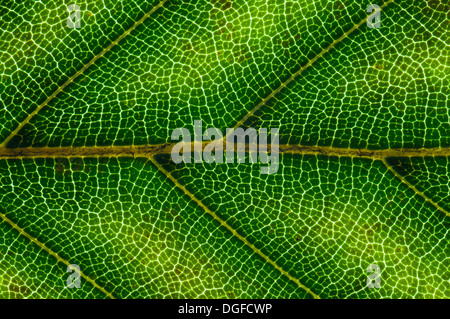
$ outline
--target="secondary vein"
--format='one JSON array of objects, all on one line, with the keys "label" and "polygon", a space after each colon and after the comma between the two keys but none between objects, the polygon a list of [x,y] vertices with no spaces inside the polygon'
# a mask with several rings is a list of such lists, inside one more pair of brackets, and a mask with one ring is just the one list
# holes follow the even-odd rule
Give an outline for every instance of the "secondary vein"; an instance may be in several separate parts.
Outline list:
[{"label": "secondary vein", "polygon": [[141,24],[153,13],[158,9],[164,5],[168,0],[162,0],[159,4],[154,7],[148,12],[132,26],[123,33],[115,40],[113,41],[105,48],[72,76],[62,85],[55,91],[41,104],[31,113],[28,116],[24,121],[20,123],[18,127],[4,140],[0,147],[5,147],[12,138],[17,135],[20,130],[44,107],[55,97],[62,91],[87,69],[108,52],[124,38],[131,33],[135,28]]},{"label": "secondary vein", "polygon": [[[42,243],[36,238],[27,233],[27,232],[12,221],[4,214],[0,213],[0,218],[11,226],[21,234],[27,238],[52,256],[57,259],[57,261],[62,263],[68,266],[71,265],[68,261],[62,258],[55,252]],[[115,299],[113,295],[95,282],[95,281],[81,271],[79,272],[80,276],[90,283],[95,287],[107,295],[110,299]]]},{"label": "secondary vein", "polygon": [[189,197],[196,203],[206,212],[210,215],[224,227],[229,231],[236,237],[246,245],[252,249],[252,250],[285,276],[297,284],[301,288],[311,295],[316,299],[320,299],[320,297],[303,284],[296,278],[291,275],[281,267],[278,264],[256,247],[243,236],[238,233],[238,232],[222,219],[214,212],[207,207],[202,201],[197,198],[190,192],[176,179],[168,172],[152,157],[149,158],[155,166],[168,178]]},{"label": "secondary vein", "polygon": [[413,190],[416,194],[420,196],[427,202],[428,202],[435,207],[435,208],[443,213],[449,217],[450,217],[450,212],[448,212],[437,203],[427,196],[421,191],[419,190],[413,185],[409,182],[393,168],[389,164],[385,159],[382,159],[383,164],[385,165],[388,170],[392,173],[403,183]]},{"label": "secondary vein", "polygon": [[[337,39],[332,42],[331,44],[310,60],[290,77],[273,91],[267,96],[248,113],[240,120],[238,121],[234,127],[235,129],[239,127],[259,109],[264,105],[270,100],[284,88],[295,79],[315,62],[321,58],[341,41],[349,36],[353,32],[366,22],[374,13],[373,12],[351,28],[341,36]],[[380,7],[379,11],[383,10],[386,6],[395,1],[393,0],[389,0]]]},{"label": "secondary vein", "polygon": [[[75,147],[39,147],[17,148],[0,148],[0,160],[9,159],[60,158],[117,157],[142,157],[146,158],[157,155],[171,154],[172,148],[177,144],[171,143],[161,143],[163,144],[145,145],[115,146],[97,146]],[[410,148],[388,149],[362,149],[342,148],[327,146],[319,146],[297,145],[282,144],[278,146],[280,154],[292,154],[337,157],[344,157],[363,158],[375,160],[381,160],[392,157],[450,157],[450,147],[436,148]],[[234,148],[235,150],[242,145],[235,142]],[[203,149],[211,142],[202,142]],[[270,143],[267,147],[267,152],[272,152]],[[245,146],[246,153],[250,149],[247,143]],[[190,145],[191,152],[194,147],[194,141]],[[230,150],[229,146],[224,145],[224,150]]]}]

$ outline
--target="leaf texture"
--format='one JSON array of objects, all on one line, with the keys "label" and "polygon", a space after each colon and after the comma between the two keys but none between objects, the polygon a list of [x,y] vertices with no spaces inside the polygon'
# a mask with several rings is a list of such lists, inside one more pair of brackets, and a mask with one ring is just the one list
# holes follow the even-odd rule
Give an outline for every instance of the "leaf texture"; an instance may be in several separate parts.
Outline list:
[{"label": "leaf texture", "polygon": [[[449,41],[448,4],[443,1],[380,1],[382,28],[367,28],[369,1],[238,0],[188,1],[85,1],[81,4],[81,28],[67,28],[67,3],[60,1],[6,1],[0,5],[0,219],[0,297],[7,298],[450,298],[450,182]],[[223,164],[175,164],[170,158],[172,130],[182,127],[192,132],[194,120],[201,120],[205,128],[280,128],[280,162],[277,174],[262,175],[258,163]],[[68,264],[81,266],[81,289],[68,289],[66,284]],[[367,288],[368,265],[381,266],[381,288]]]}]

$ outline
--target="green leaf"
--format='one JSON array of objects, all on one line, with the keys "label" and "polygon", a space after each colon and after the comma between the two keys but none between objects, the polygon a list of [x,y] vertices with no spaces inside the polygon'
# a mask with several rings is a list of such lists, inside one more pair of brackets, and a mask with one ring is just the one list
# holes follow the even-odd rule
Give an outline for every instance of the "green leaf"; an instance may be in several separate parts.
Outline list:
[{"label": "green leaf", "polygon": [[[8,1],[0,6],[0,218],[0,297],[7,298],[450,298],[449,230],[450,226],[450,159],[448,4],[438,1],[380,1],[381,28],[368,28],[370,1],[261,1],[105,1],[89,1],[80,2],[80,28],[69,29],[66,1]],[[202,120],[203,129],[215,127],[224,132],[226,128],[280,128],[279,167],[275,174],[261,175],[262,163],[222,163],[175,163],[170,159],[172,130],[183,127],[193,132],[194,120]],[[373,263],[381,268],[380,288],[368,288],[368,268]],[[68,265],[80,266],[80,288],[67,288]]]}]

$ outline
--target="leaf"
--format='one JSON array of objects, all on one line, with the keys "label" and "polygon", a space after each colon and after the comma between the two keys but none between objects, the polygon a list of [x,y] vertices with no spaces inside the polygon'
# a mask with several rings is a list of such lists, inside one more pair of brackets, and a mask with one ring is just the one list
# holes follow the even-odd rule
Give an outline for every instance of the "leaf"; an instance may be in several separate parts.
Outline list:
[{"label": "leaf", "polygon": [[[450,136],[449,112],[448,5],[440,1],[386,1],[378,3],[381,9],[381,28],[367,28],[369,1],[152,1],[132,1],[81,2],[81,28],[68,29],[66,2],[7,2],[1,5],[0,34],[1,75],[0,94],[0,218],[0,297],[7,298],[449,298]],[[262,176],[259,163],[219,164],[176,164],[170,159],[172,130],[182,127],[191,131],[198,118],[205,128],[280,128],[280,164],[276,174]],[[68,265],[80,265],[81,288],[67,289]],[[374,263],[381,268],[380,288],[369,289],[367,268]]]}]

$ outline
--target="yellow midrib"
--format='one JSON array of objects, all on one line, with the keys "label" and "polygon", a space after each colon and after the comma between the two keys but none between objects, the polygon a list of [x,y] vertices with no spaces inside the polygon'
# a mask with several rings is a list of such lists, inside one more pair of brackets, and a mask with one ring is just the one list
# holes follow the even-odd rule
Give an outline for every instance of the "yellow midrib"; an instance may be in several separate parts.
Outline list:
[{"label": "yellow midrib", "polygon": [[[148,157],[165,154],[171,154],[172,149],[177,143],[161,143],[163,144],[143,145],[117,146],[94,146],[72,147],[39,147],[17,148],[0,148],[0,159],[54,158],[55,157],[66,158],[79,157],[77,158],[94,157]],[[381,160],[392,157],[450,157],[450,147],[430,148],[368,149],[341,148],[328,146],[319,146],[297,145],[282,144],[278,146],[280,154],[319,155],[333,157],[344,157],[363,158],[375,160]],[[193,151],[194,141],[185,145]],[[206,141],[202,143],[202,150],[211,142]],[[240,143],[234,143],[234,151],[241,145]],[[225,144],[222,149],[230,151],[230,147]],[[269,143],[267,147],[267,152],[273,152]],[[245,143],[245,149],[248,153],[249,145]]]}]

